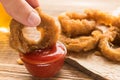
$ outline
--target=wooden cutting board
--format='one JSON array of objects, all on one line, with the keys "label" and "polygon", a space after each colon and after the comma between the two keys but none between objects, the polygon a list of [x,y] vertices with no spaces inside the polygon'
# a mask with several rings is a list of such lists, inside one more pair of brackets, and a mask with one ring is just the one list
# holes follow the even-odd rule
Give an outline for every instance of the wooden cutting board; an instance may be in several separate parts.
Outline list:
[{"label": "wooden cutting board", "polygon": [[99,51],[90,51],[92,52],[82,53],[84,52],[78,53],[67,53],[69,54],[66,59],[66,62],[75,67],[84,72],[92,77],[97,80],[120,80],[120,63],[116,63],[108,60],[104,57],[103,57]]}]

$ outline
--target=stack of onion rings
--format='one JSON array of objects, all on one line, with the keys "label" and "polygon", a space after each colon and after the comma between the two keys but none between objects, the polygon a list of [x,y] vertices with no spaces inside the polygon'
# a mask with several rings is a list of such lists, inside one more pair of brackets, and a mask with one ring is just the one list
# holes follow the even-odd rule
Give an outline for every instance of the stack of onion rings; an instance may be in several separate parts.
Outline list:
[{"label": "stack of onion rings", "polygon": [[88,18],[87,14],[81,14],[73,12],[68,12],[70,13],[65,13],[61,14],[58,18],[60,22],[62,30],[62,34],[60,38],[60,42],[61,40],[66,46],[68,50],[68,51],[79,52],[83,50],[84,51],[88,51],[95,48],[98,42],[101,35],[101,32],[100,31],[96,29],[96,23],[95,21],[91,19],[92,20],[86,19]]},{"label": "stack of onion rings", "polygon": [[[90,9],[85,11],[84,16],[83,14],[75,13],[76,12],[69,13],[65,13],[59,16],[58,18],[60,22],[62,29],[61,38],[60,36],[60,41],[62,41],[66,46],[68,50],[68,51],[79,52],[83,50],[84,51],[92,50],[98,46],[98,47],[103,55],[104,56],[111,60],[116,61],[120,61],[120,47],[119,43],[120,39],[120,17],[113,16],[112,14],[106,13],[98,10],[94,10]],[[83,23],[84,19],[86,22]],[[84,24],[88,24],[88,26],[86,25]],[[85,29],[87,30],[84,30]]]}]

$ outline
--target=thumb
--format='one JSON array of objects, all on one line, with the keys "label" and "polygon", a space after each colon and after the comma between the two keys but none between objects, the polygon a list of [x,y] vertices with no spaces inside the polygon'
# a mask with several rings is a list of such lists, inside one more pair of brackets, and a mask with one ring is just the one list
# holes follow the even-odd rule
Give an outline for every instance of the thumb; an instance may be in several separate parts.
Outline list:
[{"label": "thumb", "polygon": [[41,20],[37,12],[24,0],[9,0],[11,1],[5,0],[1,0],[1,2],[3,6],[8,13],[10,15],[16,20],[21,23],[27,26],[35,26],[39,25],[39,24]]}]

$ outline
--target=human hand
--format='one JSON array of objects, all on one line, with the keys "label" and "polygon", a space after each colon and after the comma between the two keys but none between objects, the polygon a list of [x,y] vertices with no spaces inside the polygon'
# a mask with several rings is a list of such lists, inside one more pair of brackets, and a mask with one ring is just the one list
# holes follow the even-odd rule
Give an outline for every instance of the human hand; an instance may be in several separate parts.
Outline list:
[{"label": "human hand", "polygon": [[0,1],[8,14],[14,18],[14,19],[23,24],[27,26],[36,26],[40,24],[41,20],[38,14],[34,9],[35,8],[39,6],[39,1],[37,0],[0,0]]}]

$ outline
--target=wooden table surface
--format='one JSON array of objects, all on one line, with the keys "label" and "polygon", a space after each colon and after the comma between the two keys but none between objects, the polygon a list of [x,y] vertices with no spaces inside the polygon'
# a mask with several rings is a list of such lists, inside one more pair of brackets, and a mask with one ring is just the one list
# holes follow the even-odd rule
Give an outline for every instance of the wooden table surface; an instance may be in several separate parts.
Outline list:
[{"label": "wooden table surface", "polygon": [[[113,0],[98,0],[100,1],[94,0],[88,0],[90,1],[84,0],[58,0],[40,0],[41,6],[41,7],[43,10],[44,11],[50,15],[56,17],[61,13],[67,11],[75,11],[80,12],[84,10],[86,8],[90,8],[100,9],[105,11],[109,11],[110,12],[118,7],[119,7],[120,3],[117,1],[120,1],[120,0],[117,0],[116,2]],[[9,47],[9,41],[8,43],[9,34],[4,33],[0,32],[0,80],[42,80],[38,78],[36,78],[31,76],[25,68],[24,65],[18,65],[16,61],[18,58],[18,53]],[[63,67],[59,73],[56,76],[49,79],[46,80],[94,80],[91,77],[87,75],[66,63],[65,63]]]}]

